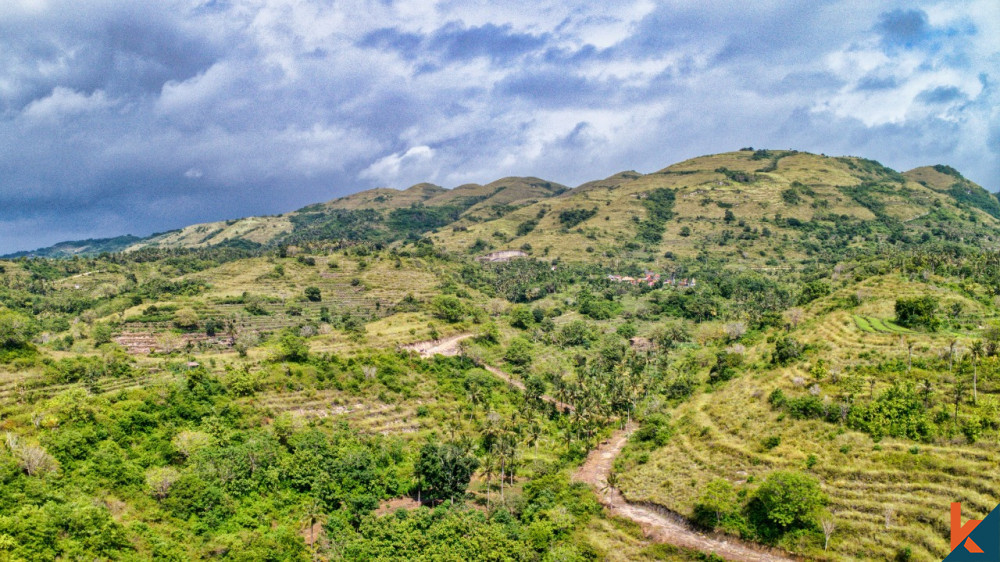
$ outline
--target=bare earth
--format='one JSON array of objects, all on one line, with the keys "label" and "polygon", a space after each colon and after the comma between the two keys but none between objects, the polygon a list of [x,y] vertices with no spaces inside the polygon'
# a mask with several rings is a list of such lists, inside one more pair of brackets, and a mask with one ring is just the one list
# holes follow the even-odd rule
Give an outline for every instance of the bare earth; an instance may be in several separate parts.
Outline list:
[{"label": "bare earth", "polygon": [[594,487],[602,504],[606,506],[612,514],[632,520],[639,524],[647,537],[655,541],[715,554],[728,560],[762,562],[797,560],[783,554],[744,543],[734,538],[699,532],[680,516],[661,507],[630,503],[616,490],[606,489],[607,476],[612,468],[614,460],[624,447],[631,432],[636,428],[633,424],[624,429],[618,431],[589,454],[585,462],[573,476],[574,480],[584,482]]},{"label": "bare earth", "polygon": [[463,340],[471,338],[474,334],[465,333],[438,340],[424,341],[402,346],[404,350],[416,351],[423,358],[430,358],[435,355],[450,356],[454,356],[459,354],[461,350],[459,344]]}]

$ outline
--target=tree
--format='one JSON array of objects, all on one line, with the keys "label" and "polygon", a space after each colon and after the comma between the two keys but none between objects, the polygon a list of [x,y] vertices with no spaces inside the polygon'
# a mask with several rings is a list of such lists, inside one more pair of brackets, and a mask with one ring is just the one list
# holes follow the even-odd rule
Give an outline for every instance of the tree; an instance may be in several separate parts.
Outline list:
[{"label": "tree", "polygon": [[795,527],[806,527],[815,523],[817,513],[827,500],[816,479],[800,472],[779,470],[771,473],[756,491],[754,497],[759,503],[767,520],[782,531]]},{"label": "tree", "polygon": [[535,322],[534,316],[529,308],[524,305],[515,305],[510,312],[510,323],[512,327],[524,330],[529,329]]},{"label": "tree", "polygon": [[[704,489],[695,506],[695,517],[698,522],[708,527],[714,527],[719,525],[723,516],[733,511],[737,504],[736,492],[733,486],[728,480],[717,478],[709,482]],[[706,515],[714,515],[714,522],[710,525],[704,520]]]},{"label": "tree", "polygon": [[778,339],[775,344],[775,350],[773,356],[773,362],[781,365],[785,365],[799,357],[803,351],[803,347],[798,341],[791,337],[787,336]]},{"label": "tree", "polygon": [[526,368],[532,361],[532,344],[525,338],[519,336],[512,341],[505,354],[504,359],[519,370]]},{"label": "tree", "polygon": [[27,345],[34,332],[34,326],[29,318],[16,312],[4,309],[0,311],[0,348],[10,349],[19,348]]},{"label": "tree", "polygon": [[824,550],[828,549],[830,538],[836,528],[836,525],[832,518],[826,518],[821,521],[821,527],[823,531],[824,535]]},{"label": "tree", "polygon": [[970,347],[970,354],[971,352],[974,371],[973,382],[973,404],[977,403],[978,366],[980,360],[984,353],[984,346],[982,340],[975,340]]},{"label": "tree", "polygon": [[937,299],[931,296],[920,296],[922,297],[903,298],[897,299],[895,303],[896,323],[909,328],[925,328],[934,332],[940,324],[940,320],[936,316],[938,304]]},{"label": "tree", "polygon": [[156,499],[161,500],[168,496],[170,488],[179,477],[179,473],[174,467],[155,467],[148,470],[146,474],[146,484],[152,494]]},{"label": "tree", "polygon": [[738,374],[738,370],[743,364],[743,355],[736,353],[731,353],[727,351],[718,351],[716,357],[716,362],[710,370],[709,377],[709,381],[715,383],[730,380]]},{"label": "tree", "polygon": [[304,290],[304,294],[309,301],[314,302],[318,302],[322,301],[322,297],[320,289],[316,287],[308,287]]},{"label": "tree", "polygon": [[106,344],[111,342],[113,333],[111,327],[105,323],[98,323],[94,325],[91,333],[92,339],[93,337],[95,347]]},{"label": "tree", "polygon": [[279,342],[279,349],[280,357],[285,360],[295,362],[303,362],[308,359],[309,349],[304,339],[292,333],[288,332],[283,335]]},{"label": "tree", "polygon": [[744,322],[734,322],[728,323],[724,326],[724,330],[730,342],[739,340],[746,332],[746,326]]},{"label": "tree", "polygon": [[434,499],[442,500],[447,499],[453,504],[456,496],[460,496],[465,493],[472,475],[479,465],[478,460],[454,443],[437,444],[433,443],[427,443],[421,448],[415,468],[415,474],[422,484],[426,486],[429,496]]},{"label": "tree", "polygon": [[199,318],[196,312],[190,308],[182,308],[175,313],[173,322],[175,326],[184,330],[194,329],[198,327],[199,322]]},{"label": "tree", "polygon": [[432,313],[437,317],[450,323],[456,323],[462,320],[466,314],[466,308],[458,298],[452,295],[438,295],[432,301],[431,305]]},{"label": "tree", "polygon": [[609,471],[605,480],[605,484],[602,488],[601,491],[606,494],[609,493],[613,493],[618,487],[620,480],[618,472],[613,469]]},{"label": "tree", "polygon": [[793,329],[797,328],[798,323],[800,323],[804,315],[804,311],[800,308],[790,308],[786,313],[786,318]]}]

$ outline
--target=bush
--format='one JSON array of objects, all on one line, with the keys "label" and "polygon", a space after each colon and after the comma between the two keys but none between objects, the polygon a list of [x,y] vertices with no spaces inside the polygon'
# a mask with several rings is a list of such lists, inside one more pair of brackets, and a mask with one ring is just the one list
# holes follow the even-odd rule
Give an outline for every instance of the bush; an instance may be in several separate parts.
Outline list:
[{"label": "bush", "polygon": [[462,320],[465,316],[467,312],[466,308],[458,298],[452,295],[438,295],[432,300],[431,307],[434,316],[450,323],[456,323]]},{"label": "bush", "polygon": [[316,287],[308,287],[304,290],[304,294],[309,301],[314,302],[320,302],[322,299],[322,297],[320,289]]},{"label": "bush", "polygon": [[778,339],[775,344],[775,350],[771,360],[778,365],[785,365],[799,358],[803,351],[803,347],[796,339],[786,336]]},{"label": "bush", "polygon": [[11,349],[19,348],[27,345],[34,334],[35,328],[31,320],[27,317],[11,310],[0,310],[0,348]]},{"label": "bush", "polygon": [[907,328],[925,328],[934,332],[940,325],[940,321],[936,316],[938,305],[937,299],[931,296],[919,296],[921,297],[901,298],[896,300],[895,305],[896,323]]},{"label": "bush", "polygon": [[815,525],[821,508],[827,503],[827,499],[815,478],[799,472],[778,470],[770,473],[754,494],[754,508],[759,509],[758,515],[762,515],[767,524],[780,533],[795,528],[807,528]]}]

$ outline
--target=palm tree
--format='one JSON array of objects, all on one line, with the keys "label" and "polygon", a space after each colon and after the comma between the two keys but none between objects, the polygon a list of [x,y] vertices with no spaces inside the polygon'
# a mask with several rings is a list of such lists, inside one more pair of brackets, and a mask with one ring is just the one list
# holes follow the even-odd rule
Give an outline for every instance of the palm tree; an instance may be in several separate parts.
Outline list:
[{"label": "palm tree", "polygon": [[977,392],[978,370],[978,363],[984,352],[984,347],[981,340],[977,340],[971,344],[970,351],[972,355],[972,360],[974,369],[973,384],[973,403],[977,404]]},{"label": "palm tree", "polygon": [[953,367],[955,350],[957,343],[957,339],[952,339],[949,345],[949,370],[950,374],[953,370]]},{"label": "palm tree", "polygon": [[605,485],[601,488],[601,492],[606,494],[610,492],[613,493],[617,488],[620,481],[618,473],[614,470],[610,470],[607,475],[605,481]]},{"label": "palm tree", "polygon": [[964,394],[965,390],[965,384],[957,380],[953,388],[954,408],[955,406],[954,415],[954,423],[957,428],[957,423],[959,406],[961,399]]},{"label": "palm tree", "polygon": [[312,551],[312,559],[317,560],[316,550],[315,525],[321,514],[320,506],[317,500],[313,499],[307,506],[304,519],[308,526],[309,530],[309,544]]},{"label": "palm tree", "polygon": [[911,340],[906,340],[907,350],[908,354],[907,359],[907,373],[909,373],[911,369],[912,365],[912,350],[914,346],[914,342]]},{"label": "palm tree", "polygon": [[495,454],[490,453],[485,457],[483,465],[483,474],[486,482],[487,498],[487,512],[490,512],[491,492],[491,483],[492,477],[496,474],[497,464],[497,459]]}]

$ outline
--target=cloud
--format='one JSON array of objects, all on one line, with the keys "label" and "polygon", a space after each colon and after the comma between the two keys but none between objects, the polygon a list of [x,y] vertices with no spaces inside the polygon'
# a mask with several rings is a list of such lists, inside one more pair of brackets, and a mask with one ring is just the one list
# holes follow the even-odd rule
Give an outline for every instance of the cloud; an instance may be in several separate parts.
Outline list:
[{"label": "cloud", "polygon": [[876,29],[881,33],[884,40],[891,45],[899,45],[909,47],[918,44],[929,37],[930,31],[927,14],[919,9],[896,9],[892,11],[880,14]]},{"label": "cloud", "polygon": [[954,86],[941,86],[922,91],[917,95],[916,99],[924,103],[931,104],[941,104],[959,100],[965,99],[966,97],[962,90]]},{"label": "cloud", "polygon": [[435,153],[433,149],[427,146],[417,146],[410,148],[403,152],[388,155],[378,160],[361,172],[360,177],[374,179],[382,185],[399,185],[399,182],[410,182],[414,184],[424,181],[432,180],[435,173],[432,166]]},{"label": "cloud", "polygon": [[1000,5],[991,0],[892,2],[765,0],[750,4],[634,0],[607,4],[547,0],[482,3],[451,0],[416,2],[293,0],[171,0],[132,4],[121,0],[0,2],[0,217],[0,253],[76,237],[150,233],[205,220],[281,212],[379,185],[401,188],[424,180],[449,186],[513,175],[533,175],[572,185],[627,169],[652,171],[685,158],[749,145],[868,156],[900,169],[931,163],[948,163],[993,191],[1000,188],[1000,98],[996,90]]},{"label": "cloud", "polygon": [[24,116],[32,120],[47,121],[53,121],[66,117],[98,111],[112,106],[113,102],[109,100],[103,91],[98,90],[88,95],[60,86],[54,88],[49,96],[32,101],[23,111]]}]

